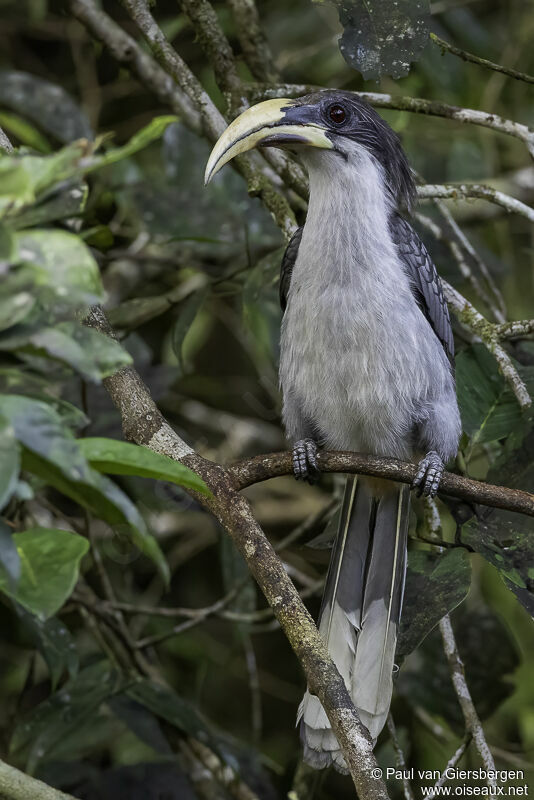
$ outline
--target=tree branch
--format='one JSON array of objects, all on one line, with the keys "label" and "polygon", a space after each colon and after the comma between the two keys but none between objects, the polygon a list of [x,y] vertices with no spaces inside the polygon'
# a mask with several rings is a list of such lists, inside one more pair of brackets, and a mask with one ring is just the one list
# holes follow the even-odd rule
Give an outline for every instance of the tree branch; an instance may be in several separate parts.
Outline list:
[{"label": "tree branch", "polygon": [[[518,512],[530,516],[534,516],[534,494],[519,490],[484,483],[445,471],[440,484],[440,494],[492,507]],[[347,452],[329,452],[323,451],[318,454],[319,469],[323,472],[358,474],[388,479],[394,481],[411,484],[417,471],[417,465],[391,458]],[[240,461],[226,468],[226,473],[232,482],[234,489],[239,490],[256,483],[275,477],[293,473],[292,456],[288,451],[264,455],[260,455]]]},{"label": "tree branch", "polygon": [[441,48],[442,52],[446,51],[461,58],[463,61],[474,63],[494,71],[499,72],[513,78],[524,81],[528,83],[534,83],[534,77],[525,73],[507,67],[490,61],[463,50],[445,41],[433,33],[430,33],[430,37],[433,42]]},{"label": "tree branch", "polygon": [[487,185],[477,184],[427,184],[417,187],[418,198],[439,198],[458,199],[471,198],[484,199],[502,207],[508,211],[522,215],[531,222],[534,222],[534,209],[520,201]]},{"label": "tree branch", "polygon": [[[449,615],[448,614],[441,619],[439,627],[442,637],[445,654],[449,665],[452,681],[463,716],[465,721],[467,732],[472,735],[475,746],[487,771],[495,771],[495,763],[485,737],[481,723],[474,705],[466,682],[464,668],[457,646]],[[489,786],[495,786],[496,782],[494,778],[487,777],[486,781]]]},{"label": "tree branch", "polygon": [[76,800],[75,798],[27,775],[2,761],[0,761],[0,797],[4,800],[28,800],[29,797],[33,800]]},{"label": "tree branch", "polygon": [[[185,464],[201,475],[213,494],[209,497],[190,492],[196,500],[214,515],[229,534],[243,556],[277,618],[304,671],[310,691],[318,696],[326,712],[345,758],[359,796],[368,800],[384,800],[388,797],[385,784],[371,775],[377,766],[369,733],[359,719],[344,682],[333,662],[324,642],[280,560],[253,515],[248,501],[238,493],[234,480],[234,473],[197,455],[174,431],[157,408],[141,378],[132,368],[124,368],[104,380],[104,384],[120,413],[126,438]],[[90,311],[87,324],[110,336],[114,334],[102,310],[97,307]]]},{"label": "tree branch", "polygon": [[12,153],[14,149],[9,139],[0,127],[0,150],[4,151],[8,154]]}]

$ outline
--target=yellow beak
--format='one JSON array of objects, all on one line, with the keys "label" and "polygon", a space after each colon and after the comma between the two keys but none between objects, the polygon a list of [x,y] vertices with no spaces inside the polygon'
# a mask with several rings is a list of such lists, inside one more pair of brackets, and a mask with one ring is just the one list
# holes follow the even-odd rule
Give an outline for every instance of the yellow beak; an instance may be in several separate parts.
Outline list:
[{"label": "yellow beak", "polygon": [[318,125],[311,123],[303,124],[299,123],[287,124],[282,123],[286,112],[295,104],[291,99],[272,99],[260,103],[248,109],[230,123],[216,143],[209,157],[205,172],[205,185],[228,162],[236,156],[262,145],[281,146],[285,144],[302,144],[327,149],[333,149],[333,145],[326,135],[325,130]]}]

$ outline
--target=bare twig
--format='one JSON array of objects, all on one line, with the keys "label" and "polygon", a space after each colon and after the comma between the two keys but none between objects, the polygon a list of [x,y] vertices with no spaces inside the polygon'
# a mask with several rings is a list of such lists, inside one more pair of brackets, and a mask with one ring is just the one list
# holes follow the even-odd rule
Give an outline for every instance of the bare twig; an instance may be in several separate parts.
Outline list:
[{"label": "bare twig", "polygon": [[392,741],[396,757],[396,768],[402,772],[402,780],[404,796],[406,800],[416,800],[409,780],[407,776],[407,769],[406,760],[398,738],[393,718],[390,712],[387,719],[387,725]]},{"label": "bare twig", "polygon": [[228,4],[232,10],[239,42],[247,63],[254,77],[260,81],[276,81],[277,73],[266,37],[262,29],[254,0],[228,0]]},{"label": "bare twig", "polygon": [[[495,765],[493,757],[486,741],[483,729],[466,682],[464,668],[457,646],[449,615],[445,615],[441,620],[439,626],[455,692],[465,721],[467,732],[472,735],[475,746],[483,762],[485,769],[489,772],[495,772]],[[489,786],[495,786],[496,782],[494,778],[487,777],[486,781]]]},{"label": "bare twig", "polygon": [[534,332],[534,319],[529,320],[518,320],[505,322],[495,327],[495,332],[499,339],[512,339],[530,335]]},{"label": "bare twig", "polygon": [[449,770],[453,770],[457,765],[465,753],[472,738],[471,734],[468,734],[448,762],[445,768],[429,793],[424,796],[430,800],[434,800],[437,790],[447,782],[448,778]]},{"label": "bare twig", "polygon": [[456,199],[473,198],[486,200],[500,206],[509,212],[513,212],[523,216],[531,222],[534,222],[534,209],[517,199],[497,190],[490,186],[481,184],[426,184],[417,188],[419,198],[439,198]]},{"label": "bare twig", "polygon": [[433,33],[430,33],[430,37],[434,43],[438,45],[441,49],[459,57],[464,61],[474,63],[494,71],[499,72],[513,78],[524,81],[528,83],[534,83],[534,77],[527,74],[507,67],[490,61],[463,50],[445,41]]}]

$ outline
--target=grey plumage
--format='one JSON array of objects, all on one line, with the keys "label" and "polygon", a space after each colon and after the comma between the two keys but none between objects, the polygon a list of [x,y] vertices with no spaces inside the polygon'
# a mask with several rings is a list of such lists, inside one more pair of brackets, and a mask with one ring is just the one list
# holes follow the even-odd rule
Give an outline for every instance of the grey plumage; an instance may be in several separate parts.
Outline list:
[{"label": "grey plumage", "polygon": [[[323,446],[412,459],[434,450],[445,463],[456,453],[460,427],[452,367],[453,343],[450,320],[436,270],[422,242],[408,222],[399,215],[399,206],[409,206],[414,191],[401,147],[390,128],[381,158],[378,151],[386,125],[371,108],[359,113],[374,130],[335,139],[336,152],[301,149],[301,156],[310,176],[310,200],[306,224],[293,236],[282,265],[280,291],[285,312],[282,324],[280,374],[283,397],[283,418],[288,436],[296,441],[310,436]],[[392,692],[392,672],[404,581],[409,504],[406,490],[359,481],[349,508],[346,500],[318,625],[371,736],[376,739],[386,719]],[[344,760],[319,700],[306,692],[299,713],[305,760],[317,769],[331,764],[344,772]]]}]

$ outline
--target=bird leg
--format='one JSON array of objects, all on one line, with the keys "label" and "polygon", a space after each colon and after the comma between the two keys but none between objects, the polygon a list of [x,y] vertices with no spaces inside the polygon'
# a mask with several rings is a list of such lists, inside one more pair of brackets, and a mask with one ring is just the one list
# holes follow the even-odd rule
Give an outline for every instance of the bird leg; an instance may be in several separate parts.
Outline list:
[{"label": "bird leg", "polygon": [[317,444],[312,438],[304,438],[295,442],[292,449],[294,477],[298,480],[305,480],[313,485],[319,478],[320,471],[317,462]]},{"label": "bird leg", "polygon": [[417,472],[412,484],[412,488],[416,489],[417,497],[422,495],[430,497],[434,497],[437,493],[444,469],[444,465],[443,461],[436,451],[429,451],[419,463]]}]

